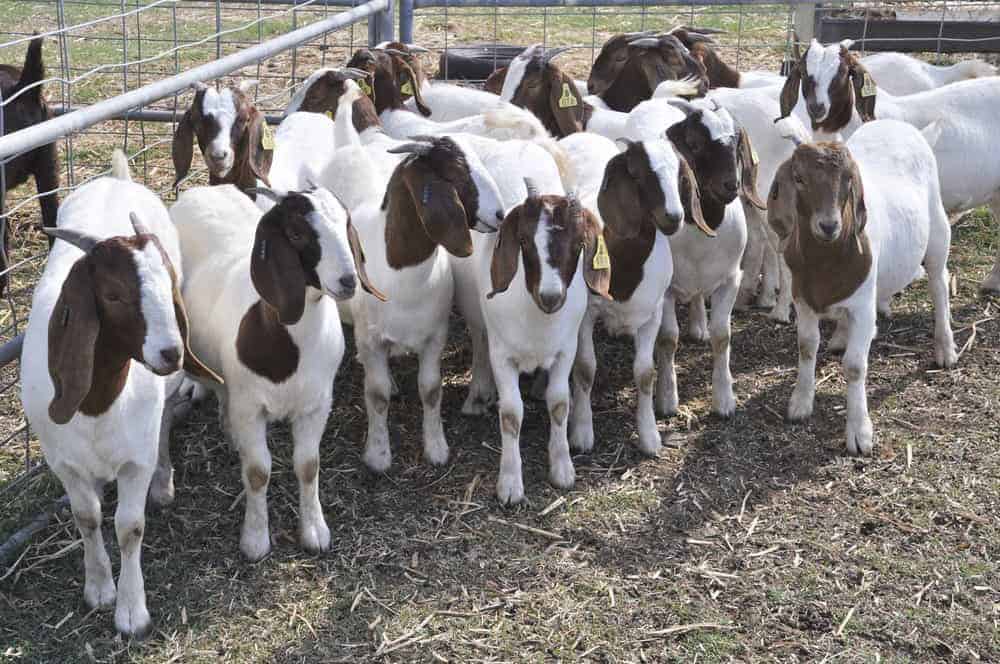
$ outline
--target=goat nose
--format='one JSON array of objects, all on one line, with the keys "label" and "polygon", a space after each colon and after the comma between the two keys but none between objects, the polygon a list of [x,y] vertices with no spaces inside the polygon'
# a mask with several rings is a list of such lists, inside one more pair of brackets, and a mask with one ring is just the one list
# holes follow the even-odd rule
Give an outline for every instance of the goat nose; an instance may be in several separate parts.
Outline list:
[{"label": "goat nose", "polygon": [[356,287],[356,280],[353,274],[350,274],[343,276],[339,279],[339,283],[342,288],[346,291],[353,291]]},{"label": "goat nose", "polygon": [[553,313],[560,305],[562,298],[562,294],[557,292],[546,292],[539,294],[539,299],[544,310],[548,313]]},{"label": "goat nose", "polygon": [[836,223],[821,223],[819,225],[821,230],[827,237],[832,238],[834,237],[836,233],[838,228]]},{"label": "goat nose", "polygon": [[821,103],[815,102],[811,102],[807,104],[807,110],[811,116],[816,117],[824,115],[826,111],[826,105]]},{"label": "goat nose", "polygon": [[729,180],[724,183],[724,188],[728,194],[735,194],[738,190],[738,184],[736,180]]},{"label": "goat nose", "polygon": [[180,351],[176,346],[171,348],[165,349],[160,351],[161,357],[169,367],[175,367],[178,365],[180,358]]},{"label": "goat nose", "polygon": [[214,160],[219,161],[223,160],[227,155],[227,151],[223,150],[212,150],[210,153],[210,157]]}]

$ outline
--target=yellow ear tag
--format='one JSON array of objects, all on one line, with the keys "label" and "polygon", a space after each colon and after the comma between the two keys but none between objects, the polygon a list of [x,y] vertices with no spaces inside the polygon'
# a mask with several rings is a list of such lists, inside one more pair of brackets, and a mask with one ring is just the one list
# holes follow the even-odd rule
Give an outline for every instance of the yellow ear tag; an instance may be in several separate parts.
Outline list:
[{"label": "yellow ear tag", "polygon": [[367,96],[372,97],[373,93],[372,89],[369,83],[366,80],[362,79],[358,81],[358,85],[362,92]]},{"label": "yellow ear tag", "polygon": [[408,98],[414,96],[414,92],[411,80],[407,80],[406,82],[401,85],[400,91],[403,96]]},{"label": "yellow ear tag", "polygon": [[334,120],[334,115],[333,111],[329,110],[328,109],[325,113],[326,116],[332,120],[333,118]]},{"label": "yellow ear tag", "polygon": [[561,96],[558,103],[559,108],[566,108],[578,106],[578,102],[575,96],[572,92],[568,83],[563,83]]},{"label": "yellow ear tag", "polygon": [[875,96],[877,92],[877,87],[874,81],[867,72],[864,75],[863,84],[861,92],[861,97],[868,97]]},{"label": "yellow ear tag", "polygon": [[265,121],[262,126],[261,145],[264,150],[273,150],[275,146],[273,131],[269,125]]},{"label": "yellow ear tag", "polygon": [[609,254],[608,252],[603,234],[597,236],[597,249],[595,253],[592,265],[594,270],[607,270],[611,267]]}]

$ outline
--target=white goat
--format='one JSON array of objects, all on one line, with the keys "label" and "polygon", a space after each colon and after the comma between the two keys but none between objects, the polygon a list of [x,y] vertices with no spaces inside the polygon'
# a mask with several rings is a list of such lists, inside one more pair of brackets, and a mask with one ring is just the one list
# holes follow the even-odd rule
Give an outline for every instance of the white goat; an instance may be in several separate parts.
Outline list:
[{"label": "white goat", "polygon": [[947,262],[951,229],[941,201],[934,155],[919,131],[903,123],[888,120],[866,124],[845,143],[801,143],[775,176],[770,195],[769,222],[783,240],[785,258],[791,270],[796,299],[799,358],[798,378],[789,403],[789,420],[802,420],[812,415],[815,391],[815,369],[820,317],[838,318],[837,345],[846,347],[843,363],[847,386],[847,451],[868,454],[873,448],[873,430],[867,407],[865,388],[869,349],[876,332],[876,305],[904,289],[924,265],[934,306],[935,361],[948,369],[958,361],[950,324]]},{"label": "white goat", "polygon": [[353,296],[358,280],[364,289],[377,293],[364,275],[362,250],[345,210],[334,196],[324,189],[281,195],[265,189],[257,193],[277,199],[274,207],[263,216],[235,187],[197,187],[182,194],[170,212],[180,238],[186,279],[183,294],[192,319],[192,346],[228,381],[224,389],[215,385],[222,421],[240,453],[246,505],[239,548],[251,560],[259,560],[270,552],[267,494],[272,462],[267,443],[267,422],[288,418],[294,441],[294,468],[300,491],[299,520],[301,545],[310,552],[328,550],[330,537],[318,496],[319,446],[332,401],[333,380],[344,352],[344,341],[334,300]]},{"label": "white goat", "polygon": [[[100,178],[80,187],[64,200],[51,235],[64,241],[55,243],[35,291],[21,358],[22,401],[28,422],[37,434],[48,463],[66,489],[76,523],[83,538],[85,574],[84,599],[92,609],[116,604],[115,627],[128,636],[142,636],[150,627],[140,561],[147,490],[154,502],[167,503],[173,496],[171,472],[157,472],[152,491],[150,485],[158,464],[158,444],[170,418],[164,402],[180,381],[181,366],[205,377],[212,377],[187,347],[188,322],[178,292],[181,269],[177,238],[160,198],[144,187],[131,182],[125,155],[116,151],[112,164],[113,177]],[[119,493],[114,525],[121,552],[121,569],[117,592],[101,531],[101,486],[115,479]]]},{"label": "white goat", "polygon": [[904,54],[892,52],[874,54],[861,58],[861,62],[877,82],[880,90],[896,95],[908,95],[937,88],[963,80],[997,75],[997,67],[976,59],[962,61],[950,66],[937,66]]}]

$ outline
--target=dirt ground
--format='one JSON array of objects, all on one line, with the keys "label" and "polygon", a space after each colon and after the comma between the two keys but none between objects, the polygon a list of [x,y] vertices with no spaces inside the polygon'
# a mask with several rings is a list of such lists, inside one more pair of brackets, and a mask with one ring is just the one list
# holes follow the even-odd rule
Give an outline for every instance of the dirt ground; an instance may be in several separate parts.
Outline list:
[{"label": "dirt ground", "polygon": [[[443,412],[453,456],[445,467],[433,468],[420,461],[420,407],[412,358],[393,364],[401,392],[390,408],[394,463],[387,475],[370,474],[360,460],[365,434],[363,375],[350,347],[335,382],[335,401],[323,443],[320,495],[334,539],[330,553],[310,556],[297,548],[297,487],[287,426],[272,427],[273,472],[269,500],[274,551],[262,563],[248,564],[237,549],[243,509],[238,459],[219,431],[215,406],[207,403],[174,429],[172,446],[178,497],[168,509],[148,511],[143,561],[148,604],[156,630],[141,643],[116,637],[111,613],[89,611],[82,602],[82,548],[72,520],[62,512],[12,561],[0,567],[0,662],[425,662],[1000,661],[1000,385],[1000,302],[976,293],[1000,246],[996,222],[980,211],[955,225],[951,266],[958,294],[951,300],[957,344],[964,350],[957,369],[944,372],[933,367],[931,306],[923,280],[898,299],[871,350],[868,397],[878,441],[872,458],[844,457],[845,384],[837,356],[820,349],[816,413],[806,424],[786,425],[783,416],[794,380],[797,353],[794,327],[771,322],[758,310],[734,318],[732,366],[740,408],[730,421],[710,415],[710,349],[686,340],[677,355],[682,414],[660,421],[665,447],[658,459],[636,453],[630,342],[598,335],[599,380],[594,392],[595,452],[574,457],[578,483],[568,492],[547,485],[547,416],[542,404],[526,400],[522,442],[527,502],[514,508],[498,505],[494,492],[499,456],[497,417],[470,419],[460,415],[471,355],[462,324],[455,318],[444,360]],[[44,472],[0,503],[0,542],[63,493],[55,478]],[[21,256],[42,248],[29,204],[22,215]],[[104,531],[114,570],[119,568],[113,525],[114,488],[106,494]],[[0,403],[0,421],[12,427],[20,407],[9,392]],[[22,306],[30,295],[30,274],[19,285]],[[167,161],[153,177],[160,186],[170,174]],[[442,41],[447,24],[427,39]]]}]

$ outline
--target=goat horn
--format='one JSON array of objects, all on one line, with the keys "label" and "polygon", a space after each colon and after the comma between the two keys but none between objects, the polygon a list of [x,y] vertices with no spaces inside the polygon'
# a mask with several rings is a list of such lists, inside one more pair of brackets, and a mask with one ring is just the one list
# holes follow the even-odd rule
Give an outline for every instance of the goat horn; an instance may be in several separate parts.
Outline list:
[{"label": "goat horn", "polygon": [[257,195],[262,195],[276,203],[280,202],[283,195],[267,187],[253,187],[245,190],[247,193]]},{"label": "goat horn", "polygon": [[644,30],[646,31],[633,32],[629,32],[623,33],[623,36],[629,39],[636,39],[642,37],[646,37],[651,36],[656,34],[658,32],[655,30]]},{"label": "goat horn", "polygon": [[652,37],[645,37],[628,42],[628,46],[633,46],[639,48],[654,48],[659,47],[660,43],[659,39]]},{"label": "goat horn", "polygon": [[431,51],[424,47],[410,43],[405,44],[409,50],[414,53],[428,53]]},{"label": "goat horn", "polygon": [[370,73],[364,70],[352,67],[346,67],[341,71],[345,74],[350,78],[357,80],[367,78],[370,76]]},{"label": "goat horn", "polygon": [[544,45],[541,43],[537,43],[528,47],[515,58],[522,59],[530,59],[539,55],[539,51],[544,49]]},{"label": "goat horn", "polygon": [[619,137],[615,139],[615,143],[619,143],[624,146],[627,151],[632,146],[637,142],[625,137]]},{"label": "goat horn", "polygon": [[530,178],[524,177],[524,182],[527,192],[527,198],[536,198],[540,195],[536,183]]},{"label": "goat horn", "polygon": [[150,230],[142,221],[137,214],[133,210],[129,215],[133,229],[136,235],[144,235],[151,234]]},{"label": "goat horn", "polygon": [[727,30],[705,27],[693,27],[682,25],[673,28],[667,33],[670,34],[676,32],[674,31],[683,30],[687,32],[705,35],[718,34],[727,34]]},{"label": "goat horn", "polygon": [[572,49],[572,47],[557,47],[549,49],[544,53],[543,58],[544,62],[550,62],[551,60],[559,55]]},{"label": "goat horn", "polygon": [[411,54],[394,48],[384,48],[382,51],[389,54],[407,58],[411,56]]},{"label": "goat horn", "polygon": [[420,156],[426,156],[434,146],[429,143],[423,142],[410,142],[399,146],[385,150],[389,153],[398,154],[404,154],[411,153]]},{"label": "goat horn", "polygon": [[668,104],[675,107],[684,112],[686,117],[699,110],[698,108],[686,100],[678,98],[671,98],[667,100]]},{"label": "goat horn", "polygon": [[95,236],[82,232],[66,228],[57,228],[43,227],[42,230],[50,236],[60,239],[77,247],[85,253],[89,253],[101,240]]}]

